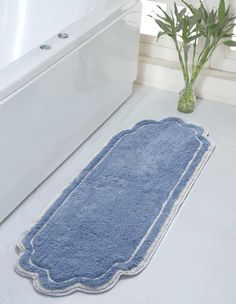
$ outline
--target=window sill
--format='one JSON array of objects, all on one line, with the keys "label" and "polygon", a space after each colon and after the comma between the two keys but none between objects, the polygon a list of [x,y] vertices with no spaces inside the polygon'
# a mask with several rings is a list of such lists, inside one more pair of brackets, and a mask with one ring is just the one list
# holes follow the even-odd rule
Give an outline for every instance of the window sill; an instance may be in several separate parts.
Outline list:
[{"label": "window sill", "polygon": [[[183,88],[184,84],[182,77],[182,73],[177,62],[149,57],[143,56],[139,56],[139,61],[137,82],[141,84],[168,90],[178,92]],[[203,70],[200,76],[196,85],[196,93],[199,98],[218,101],[230,104],[236,105],[236,89],[235,91],[236,74],[219,70],[207,68]]]}]

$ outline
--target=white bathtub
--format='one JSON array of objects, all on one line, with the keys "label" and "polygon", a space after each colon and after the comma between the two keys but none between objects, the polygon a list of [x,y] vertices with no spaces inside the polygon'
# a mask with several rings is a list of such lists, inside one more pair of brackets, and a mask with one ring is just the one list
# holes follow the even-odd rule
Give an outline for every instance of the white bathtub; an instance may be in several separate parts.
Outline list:
[{"label": "white bathtub", "polygon": [[[54,170],[93,132],[131,95],[133,82],[136,78],[141,3],[134,0],[39,0],[2,0],[0,6],[0,32],[2,39],[0,54],[0,222],[36,187]],[[58,32],[66,33],[70,36],[65,39],[58,38]],[[50,50],[41,49],[39,45],[50,45]]]}]

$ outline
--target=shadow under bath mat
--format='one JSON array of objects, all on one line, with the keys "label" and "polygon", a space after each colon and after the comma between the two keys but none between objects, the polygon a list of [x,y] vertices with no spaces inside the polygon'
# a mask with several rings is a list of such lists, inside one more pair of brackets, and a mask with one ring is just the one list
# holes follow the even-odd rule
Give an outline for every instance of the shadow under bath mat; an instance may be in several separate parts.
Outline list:
[{"label": "shadow under bath mat", "polygon": [[34,226],[30,230],[19,244],[20,255],[16,270],[20,275],[31,277],[35,288],[45,294],[58,296],[68,294],[78,290],[94,293],[102,292],[109,289],[115,285],[121,275],[133,275],[143,270],[150,260],[168,227],[175,216],[184,199],[213,150],[213,149],[202,128],[188,124],[177,118],[168,118],[161,121],[142,121],[129,130],[125,130],[113,137],[106,147],[99,153],[72,183],[63,192]]}]

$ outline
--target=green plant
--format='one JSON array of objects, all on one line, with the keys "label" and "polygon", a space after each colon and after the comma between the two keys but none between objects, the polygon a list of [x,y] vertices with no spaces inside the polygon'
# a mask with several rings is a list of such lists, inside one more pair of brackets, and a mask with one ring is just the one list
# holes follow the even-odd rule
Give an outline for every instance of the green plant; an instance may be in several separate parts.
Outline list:
[{"label": "green plant", "polygon": [[[231,15],[230,6],[226,8],[224,0],[220,0],[219,6],[215,9],[208,11],[203,2],[199,0],[199,6],[197,8],[183,0],[181,0],[185,7],[179,11],[175,2],[174,7],[170,13],[165,12],[159,5],[158,8],[162,13],[161,15],[156,13],[152,17],[161,29],[157,37],[157,42],[161,36],[166,35],[170,37],[173,41],[177,52],[185,83],[185,88],[181,91],[178,106],[178,110],[187,113],[194,111],[195,99],[193,88],[199,74],[206,63],[210,58],[217,47],[222,44],[229,46],[236,46],[236,42],[231,39],[233,36],[232,32],[235,25],[235,19],[236,17]],[[198,42],[199,38],[203,39],[202,47],[199,47]]]}]

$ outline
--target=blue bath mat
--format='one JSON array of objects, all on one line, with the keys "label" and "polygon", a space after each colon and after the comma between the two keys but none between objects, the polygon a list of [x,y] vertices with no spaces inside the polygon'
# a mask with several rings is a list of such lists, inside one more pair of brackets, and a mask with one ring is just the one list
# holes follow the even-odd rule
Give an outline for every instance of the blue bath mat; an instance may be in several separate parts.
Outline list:
[{"label": "blue bath mat", "polygon": [[170,118],[159,121],[142,121],[129,130],[117,134],[49,208],[39,221],[35,224],[18,245],[20,252],[19,262],[16,266],[17,272],[24,276],[32,277],[34,286],[40,292],[51,295],[65,295],[77,290],[95,293],[107,290],[114,286],[122,275],[134,275],[141,271],[148,263],[187,194],[210,155],[213,149],[202,128],[188,124],[177,118]]}]

